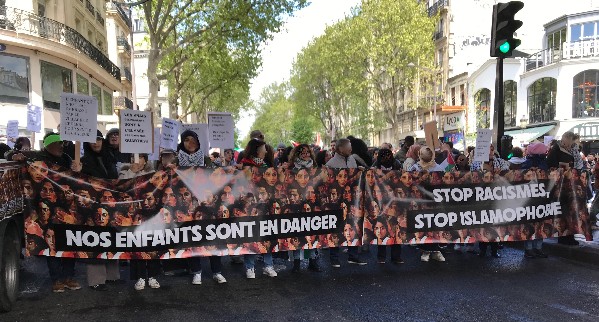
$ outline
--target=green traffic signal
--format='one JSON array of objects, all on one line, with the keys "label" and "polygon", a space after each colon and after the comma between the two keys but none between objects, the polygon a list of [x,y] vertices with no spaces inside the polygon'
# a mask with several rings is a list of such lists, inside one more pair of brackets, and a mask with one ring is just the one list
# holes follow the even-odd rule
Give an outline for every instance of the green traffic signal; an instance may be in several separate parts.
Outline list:
[{"label": "green traffic signal", "polygon": [[499,50],[503,53],[505,54],[509,52],[510,50],[510,43],[507,41],[505,42],[501,45],[500,44]]}]

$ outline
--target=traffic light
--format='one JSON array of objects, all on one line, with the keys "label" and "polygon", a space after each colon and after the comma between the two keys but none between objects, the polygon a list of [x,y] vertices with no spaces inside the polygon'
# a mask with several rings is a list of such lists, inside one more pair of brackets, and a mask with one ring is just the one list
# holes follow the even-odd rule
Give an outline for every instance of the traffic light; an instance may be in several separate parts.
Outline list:
[{"label": "traffic light", "polygon": [[501,137],[500,143],[500,147],[499,151],[501,159],[508,160],[511,156],[511,152],[513,147],[512,143],[513,137],[508,135],[505,135]]},{"label": "traffic light", "polygon": [[520,45],[521,41],[518,39],[514,38],[514,33],[523,25],[522,21],[513,19],[516,13],[523,8],[524,3],[520,1],[511,1],[507,3],[499,3],[493,6],[492,28],[491,35],[491,44],[490,53],[491,57],[510,57],[514,49]]}]

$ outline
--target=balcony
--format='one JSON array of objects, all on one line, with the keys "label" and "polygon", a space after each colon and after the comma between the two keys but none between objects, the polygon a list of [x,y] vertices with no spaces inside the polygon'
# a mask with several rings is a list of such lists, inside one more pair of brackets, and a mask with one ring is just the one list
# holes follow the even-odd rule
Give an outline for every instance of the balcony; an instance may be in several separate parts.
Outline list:
[{"label": "balcony", "polygon": [[565,42],[561,49],[557,48],[549,48],[533,54],[526,58],[526,72],[530,71],[565,60],[568,60],[586,58],[599,57],[599,39],[591,39],[587,40],[570,43]]},{"label": "balcony", "polygon": [[121,75],[121,82],[124,83],[129,82],[127,83],[132,84],[132,75],[130,70],[128,67],[124,67],[121,69],[123,72]]},{"label": "balcony", "polygon": [[428,13],[429,17],[435,16],[436,14],[449,5],[449,0],[438,0],[428,8]]},{"label": "balcony", "polygon": [[124,54],[129,57],[131,56],[131,48],[126,37],[117,37],[117,49],[119,54]]},{"label": "balcony", "polygon": [[96,11],[96,19],[103,27],[105,24],[105,19],[102,17],[100,12]]},{"label": "balcony", "polygon": [[131,29],[132,25],[131,19],[126,11],[120,6],[112,2],[108,2],[107,1],[106,6],[107,13],[118,14],[124,23]]},{"label": "balcony", "polygon": [[86,6],[87,10],[91,13],[92,16],[95,16],[95,9],[91,2],[88,0],[86,0]]},{"label": "balcony", "polygon": [[86,56],[96,63],[103,69],[119,81],[121,78],[120,70],[114,63],[89,41],[75,30],[63,24],[48,18],[39,16],[33,13],[10,7],[0,6],[0,28],[22,34],[34,36],[56,42],[74,49]]},{"label": "balcony", "polygon": [[122,109],[133,109],[133,102],[129,99],[125,97],[119,96],[113,98],[113,107],[115,110]]},{"label": "balcony", "polygon": [[443,31],[436,31],[433,36],[434,40],[438,40],[444,37],[444,35]]}]

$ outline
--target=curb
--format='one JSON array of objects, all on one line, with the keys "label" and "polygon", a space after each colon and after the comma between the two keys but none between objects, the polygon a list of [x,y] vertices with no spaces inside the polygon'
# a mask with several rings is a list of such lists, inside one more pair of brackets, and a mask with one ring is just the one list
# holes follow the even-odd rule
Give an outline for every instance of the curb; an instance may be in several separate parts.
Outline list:
[{"label": "curb", "polygon": [[599,266],[599,244],[596,242],[588,242],[579,240],[580,244],[579,246],[570,246],[559,244],[558,245],[557,240],[545,240],[543,243],[543,250],[549,254],[555,256],[591,264]]}]

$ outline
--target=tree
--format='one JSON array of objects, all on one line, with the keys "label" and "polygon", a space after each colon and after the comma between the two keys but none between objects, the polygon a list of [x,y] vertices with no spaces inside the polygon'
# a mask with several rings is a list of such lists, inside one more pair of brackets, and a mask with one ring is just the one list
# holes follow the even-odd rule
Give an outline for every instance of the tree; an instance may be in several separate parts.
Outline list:
[{"label": "tree", "polygon": [[[254,103],[253,109],[257,115],[251,129],[258,129],[264,134],[266,141],[275,146],[279,143],[283,143],[288,146],[291,139],[292,133],[291,129],[294,112],[293,104],[289,98],[289,85],[286,83],[273,83],[262,91],[259,101]],[[249,136],[243,142],[247,143]]]},{"label": "tree", "polygon": [[[246,47],[258,51],[259,45],[269,38],[272,32],[277,32],[281,26],[283,17],[306,5],[306,0],[187,0],[180,1],[169,0],[152,0],[143,5],[143,10],[146,22],[150,50],[149,50],[147,74],[149,85],[148,109],[156,112],[159,81],[163,79],[189,61],[192,57],[211,45],[214,41],[222,41],[227,44],[227,48],[236,48]],[[163,59],[179,49],[183,49],[177,60],[172,60],[170,64],[162,63]]]}]

